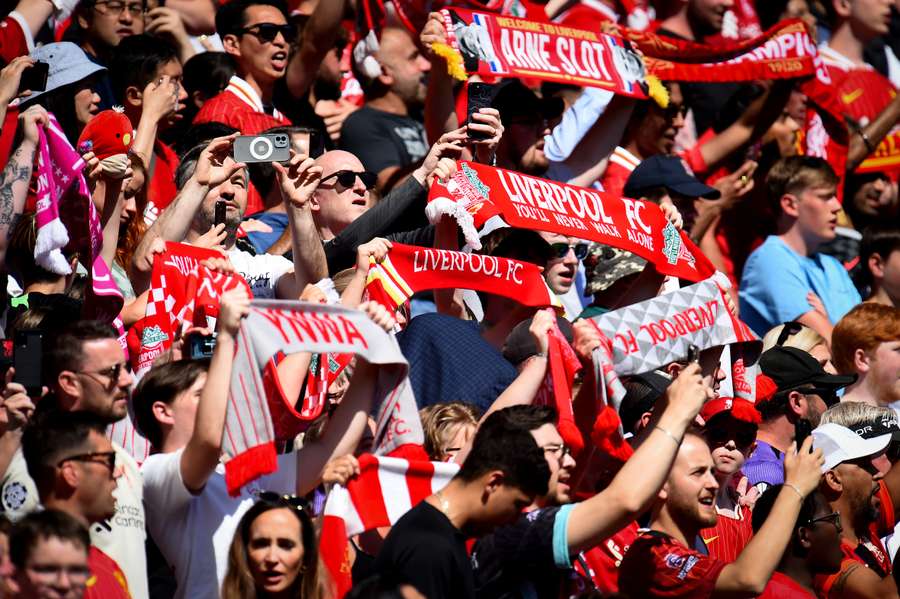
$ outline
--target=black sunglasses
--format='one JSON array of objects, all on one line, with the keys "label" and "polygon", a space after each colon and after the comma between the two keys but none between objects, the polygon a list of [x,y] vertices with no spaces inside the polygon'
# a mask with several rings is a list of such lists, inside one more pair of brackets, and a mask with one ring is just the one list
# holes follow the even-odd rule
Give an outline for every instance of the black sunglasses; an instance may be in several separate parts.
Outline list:
[{"label": "black sunglasses", "polygon": [[293,43],[297,30],[295,25],[289,24],[260,23],[249,27],[238,29],[237,32],[241,34],[250,34],[256,36],[261,42],[270,43],[274,41],[280,32],[287,43]]},{"label": "black sunglasses", "polygon": [[826,405],[830,407],[838,403],[837,389],[830,387],[815,387],[811,388],[806,388],[796,389],[800,392],[806,394],[815,394],[822,398]]},{"label": "black sunglasses", "polygon": [[784,324],[775,343],[775,346],[781,347],[787,342],[790,337],[802,331],[803,327],[801,323],[794,321],[789,321]]},{"label": "black sunglasses", "polygon": [[550,244],[553,256],[560,259],[564,258],[568,253],[571,248],[574,252],[575,256],[579,261],[583,260],[588,256],[589,244],[585,243],[570,244],[559,242]]},{"label": "black sunglasses", "polygon": [[718,426],[708,427],[706,431],[706,436],[709,442],[712,446],[717,447],[726,445],[729,441],[734,440],[737,447],[741,449],[745,449],[751,446],[756,439],[756,426],[746,426],[728,427]]},{"label": "black sunglasses", "polygon": [[839,512],[832,512],[832,513],[816,518],[812,518],[807,521],[807,526],[812,526],[816,523],[821,522],[826,522],[832,524],[836,528],[838,532],[842,532],[842,524],[841,517]]},{"label": "black sunglasses", "polygon": [[107,467],[111,474],[114,473],[116,464],[116,454],[114,450],[107,452],[95,452],[75,455],[64,458],[57,463],[57,467],[61,467],[65,462],[70,461],[88,462],[97,463]]},{"label": "black sunglasses", "polygon": [[370,190],[374,188],[377,180],[377,174],[367,171],[339,170],[324,178],[320,182],[320,184],[324,183],[334,177],[342,187],[349,188],[353,186],[358,176],[366,188]]},{"label": "black sunglasses", "polygon": [[255,493],[257,499],[274,504],[280,504],[291,508],[301,512],[307,509],[308,505],[305,499],[295,495],[281,494],[270,491],[261,490]]}]

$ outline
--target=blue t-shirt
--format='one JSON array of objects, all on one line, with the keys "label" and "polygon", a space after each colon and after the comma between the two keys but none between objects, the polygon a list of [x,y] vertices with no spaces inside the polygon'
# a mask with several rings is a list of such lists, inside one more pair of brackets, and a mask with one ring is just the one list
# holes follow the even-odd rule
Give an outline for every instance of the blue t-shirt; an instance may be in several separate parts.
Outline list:
[{"label": "blue t-shirt", "polygon": [[838,260],[828,255],[817,253],[809,257],[802,256],[791,249],[777,236],[769,236],[762,245],[751,254],[744,268],[739,291],[741,319],[761,337],[774,326],[793,320],[813,309],[806,297],[811,290],[822,300],[831,323],[835,323],[857,304],[861,302],[861,298],[846,271]]},{"label": "blue t-shirt", "polygon": [[249,217],[258,220],[270,226],[273,230],[267,233],[259,232],[251,232],[246,235],[257,253],[264,253],[277,241],[288,226],[288,216],[286,213],[274,212],[260,212]]}]

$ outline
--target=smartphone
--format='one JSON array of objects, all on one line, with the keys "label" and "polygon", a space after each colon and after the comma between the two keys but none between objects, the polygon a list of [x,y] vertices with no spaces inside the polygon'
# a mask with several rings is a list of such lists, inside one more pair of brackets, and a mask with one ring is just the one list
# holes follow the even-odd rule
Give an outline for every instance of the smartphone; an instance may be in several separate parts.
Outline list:
[{"label": "smartphone", "polygon": [[[472,120],[472,115],[477,112],[481,108],[491,107],[492,98],[495,85],[481,82],[470,82],[467,87],[467,116],[466,123],[478,122]],[[468,138],[477,140],[490,138],[487,132],[473,130],[468,132]]]},{"label": "smartphone", "polygon": [[34,330],[16,331],[14,337],[13,360],[15,371],[14,381],[24,386],[29,396],[35,398],[40,396],[42,389],[42,332]]},{"label": "smartphone", "polygon": [[27,90],[34,92],[45,91],[49,72],[49,63],[42,61],[36,61],[34,65],[26,68],[22,72],[18,93],[20,94]]},{"label": "smartphone", "polygon": [[[812,433],[812,426],[810,421],[806,419],[798,419],[795,425],[795,440],[798,451],[807,437]],[[810,446],[810,453],[813,448]]]},{"label": "smartphone", "polygon": [[688,349],[687,359],[688,363],[698,362],[700,354],[699,348],[695,345],[691,344]]},{"label": "smartphone", "polygon": [[249,163],[274,162],[287,162],[290,158],[290,147],[291,143],[290,136],[286,133],[275,133],[258,135],[238,136],[233,142],[233,157],[236,162]]},{"label": "smartphone", "polygon": [[226,214],[227,206],[226,202],[222,200],[218,200],[215,204],[214,225],[224,224],[226,221]]},{"label": "smartphone", "polygon": [[198,360],[199,359],[208,359],[212,357],[215,348],[216,342],[214,335],[210,335],[190,334],[187,339],[190,359]]}]

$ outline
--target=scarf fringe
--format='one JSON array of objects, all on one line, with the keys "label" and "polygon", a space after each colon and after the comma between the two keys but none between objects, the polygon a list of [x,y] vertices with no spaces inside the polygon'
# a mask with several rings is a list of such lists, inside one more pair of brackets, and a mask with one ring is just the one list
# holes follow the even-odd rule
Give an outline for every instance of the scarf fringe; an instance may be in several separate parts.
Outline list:
[{"label": "scarf fringe", "polygon": [[72,273],[68,262],[60,250],[70,242],[67,230],[59,218],[54,218],[53,220],[38,228],[34,253],[35,262],[43,268],[57,275],[67,275]]},{"label": "scarf fringe", "polygon": [[225,463],[225,476],[227,489],[230,496],[234,497],[239,495],[241,489],[244,485],[257,478],[275,472],[277,468],[277,459],[274,442],[267,442],[241,452]]},{"label": "scarf fringe", "polygon": [[427,204],[425,209],[426,215],[430,223],[435,224],[439,221],[442,216],[447,215],[453,217],[462,231],[466,242],[469,246],[475,250],[480,250],[482,246],[480,240],[479,234],[475,226],[474,219],[470,213],[459,203],[444,197],[440,197],[432,200]]},{"label": "scarf fringe", "polygon": [[461,53],[447,44],[443,43],[434,43],[430,46],[433,52],[444,59],[447,65],[448,74],[455,79],[465,82],[468,78]]}]

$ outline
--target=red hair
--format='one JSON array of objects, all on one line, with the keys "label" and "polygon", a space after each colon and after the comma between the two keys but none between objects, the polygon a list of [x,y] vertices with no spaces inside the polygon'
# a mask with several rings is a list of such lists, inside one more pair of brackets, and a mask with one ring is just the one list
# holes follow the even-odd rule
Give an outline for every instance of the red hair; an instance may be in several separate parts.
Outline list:
[{"label": "red hair", "polygon": [[900,310],[889,306],[873,303],[863,303],[856,306],[839,321],[832,332],[832,362],[840,374],[855,374],[854,355],[857,349],[861,349],[868,354],[884,342],[900,340]]}]

